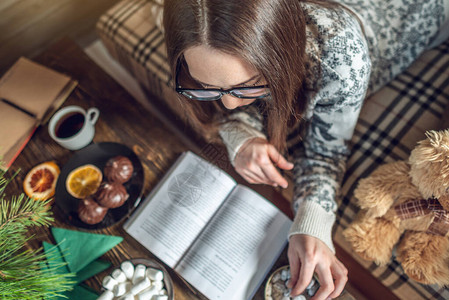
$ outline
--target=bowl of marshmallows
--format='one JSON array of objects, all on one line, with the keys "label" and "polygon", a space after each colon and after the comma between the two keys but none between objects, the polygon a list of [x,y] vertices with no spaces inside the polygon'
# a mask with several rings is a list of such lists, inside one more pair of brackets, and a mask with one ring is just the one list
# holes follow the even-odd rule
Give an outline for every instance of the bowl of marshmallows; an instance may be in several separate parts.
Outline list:
[{"label": "bowl of marshmallows", "polygon": [[171,279],[168,273],[164,267],[155,261],[147,259],[131,259],[123,262],[108,275],[103,278],[102,283],[103,291],[97,300],[174,300],[173,286]]}]

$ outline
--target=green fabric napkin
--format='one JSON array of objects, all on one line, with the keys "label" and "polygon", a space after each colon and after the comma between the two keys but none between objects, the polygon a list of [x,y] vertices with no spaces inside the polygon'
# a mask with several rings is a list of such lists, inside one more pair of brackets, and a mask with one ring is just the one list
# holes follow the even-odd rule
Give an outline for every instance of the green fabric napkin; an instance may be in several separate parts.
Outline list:
[{"label": "green fabric napkin", "polygon": [[76,280],[79,284],[80,283],[93,276],[107,269],[111,266],[111,263],[103,260],[97,259],[76,273]]},{"label": "green fabric napkin", "polygon": [[68,270],[67,264],[61,254],[58,247],[52,244],[48,243],[44,241],[43,244],[44,251],[47,259],[47,263],[50,268],[54,268],[55,272],[59,274],[65,274],[70,273],[69,268]]},{"label": "green fabric napkin", "polygon": [[58,245],[53,245],[43,241],[43,248],[48,262],[41,264],[41,270],[48,270],[50,268],[55,272],[62,274],[75,273],[74,284],[73,289],[65,293],[66,298],[62,297],[49,297],[49,299],[54,300],[70,299],[71,300],[93,300],[98,298],[98,294],[93,290],[86,286],[78,285],[83,281],[101,272],[110,267],[111,263],[98,259],[98,258],[122,241],[123,237],[112,236],[82,232],[52,227],[51,231]]},{"label": "green fabric napkin", "polygon": [[[64,258],[59,249],[59,247],[43,241],[43,246],[44,250],[49,266],[55,269],[57,273],[65,274],[70,273],[70,271]],[[76,272],[76,276],[74,279],[76,283],[80,283],[93,276],[105,270],[111,266],[111,263],[103,260],[97,259],[86,266],[82,269]]]},{"label": "green fabric napkin", "polygon": [[65,229],[53,227],[51,230],[54,237],[65,260],[68,264],[68,269],[72,272],[78,272],[90,263],[114,247],[124,239],[122,237],[105,235],[101,234],[96,234]]}]

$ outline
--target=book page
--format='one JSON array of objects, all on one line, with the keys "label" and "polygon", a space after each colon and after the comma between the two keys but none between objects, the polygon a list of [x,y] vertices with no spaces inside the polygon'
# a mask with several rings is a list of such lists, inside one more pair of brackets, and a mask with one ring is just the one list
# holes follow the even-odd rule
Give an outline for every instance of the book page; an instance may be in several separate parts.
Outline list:
[{"label": "book page", "polygon": [[168,265],[172,268],[184,254],[236,184],[233,178],[223,171],[190,152],[186,152],[177,161],[166,175],[133,215],[124,225],[124,229],[139,242]]},{"label": "book page", "polygon": [[259,286],[287,243],[287,237],[291,224],[291,220],[271,203],[247,187],[238,185],[234,190],[189,251],[177,266],[175,270],[209,299],[250,299]]}]

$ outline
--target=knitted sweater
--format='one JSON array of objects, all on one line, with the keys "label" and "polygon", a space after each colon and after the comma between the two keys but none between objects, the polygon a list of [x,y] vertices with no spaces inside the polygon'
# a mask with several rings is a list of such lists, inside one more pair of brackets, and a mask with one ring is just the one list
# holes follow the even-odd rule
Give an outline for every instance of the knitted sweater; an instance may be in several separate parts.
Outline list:
[{"label": "knitted sweater", "polygon": [[[308,19],[306,52],[309,58],[309,68],[315,77],[308,77],[306,84],[313,92],[307,94],[305,98],[297,101],[308,101],[303,121],[289,129],[287,142],[290,158],[294,163],[293,175],[295,187],[292,201],[295,217],[289,236],[296,234],[306,234],[319,238],[334,252],[331,231],[336,218],[335,214],[337,207],[336,201],[345,170],[345,163],[350,152],[349,145],[363,102],[367,95],[379,89],[412,63],[418,55],[430,45],[444,21],[443,0],[422,1],[418,0],[340,0],[340,2],[356,14],[363,25],[363,30],[355,16],[342,9],[338,9],[333,11],[310,4],[304,4]],[[260,100],[247,106],[236,109],[220,128],[220,134],[227,148],[232,163],[242,144],[251,139],[257,137],[266,137]],[[318,30],[318,35],[312,33],[312,27]]]}]

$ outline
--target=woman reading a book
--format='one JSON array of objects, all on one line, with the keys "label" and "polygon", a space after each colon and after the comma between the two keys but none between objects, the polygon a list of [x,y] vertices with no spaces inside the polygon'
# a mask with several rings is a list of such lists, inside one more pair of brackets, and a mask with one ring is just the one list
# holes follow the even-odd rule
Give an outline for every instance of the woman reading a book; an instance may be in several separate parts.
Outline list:
[{"label": "woman reading a book", "polygon": [[292,275],[289,285],[294,296],[304,291],[315,272],[321,284],[315,299],[334,298],[341,293],[347,280],[347,269],[336,257],[331,236],[331,229],[335,221],[336,201],[349,152],[348,146],[364,99],[389,81],[413,62],[421,52],[443,41],[449,34],[448,26],[444,27],[449,11],[449,0],[396,0],[390,1],[388,10],[382,7],[383,1],[340,0],[341,4],[317,0],[244,0],[213,1],[164,0],[164,24],[169,63],[175,78],[176,90],[184,96],[182,103],[192,125],[211,137],[221,137],[227,147],[232,164],[240,175],[250,183],[287,187],[287,181],[281,174],[283,170],[292,170],[294,186],[293,207],[296,214],[289,236],[288,256]]}]

